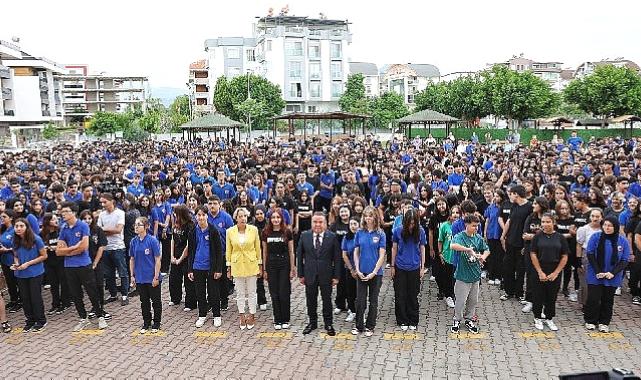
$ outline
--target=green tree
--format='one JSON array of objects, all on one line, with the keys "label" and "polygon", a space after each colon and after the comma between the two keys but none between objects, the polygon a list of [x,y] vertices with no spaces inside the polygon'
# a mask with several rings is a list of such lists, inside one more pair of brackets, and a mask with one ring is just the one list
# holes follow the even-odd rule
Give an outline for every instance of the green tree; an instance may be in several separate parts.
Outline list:
[{"label": "green tree", "polygon": [[387,92],[378,97],[374,98],[371,103],[372,122],[377,126],[386,127],[395,120],[403,117],[409,114],[409,111],[404,101],[403,96],[391,91],[392,92]]},{"label": "green tree", "polygon": [[573,80],[565,89],[563,94],[566,102],[576,105],[582,110],[596,117],[606,118],[619,116],[627,114],[636,114],[641,112],[641,77],[632,69],[625,67],[616,67],[612,65],[604,65],[596,68],[592,74],[580,79]]},{"label": "green tree", "polygon": [[124,130],[125,124],[127,120],[123,115],[109,112],[98,111],[94,115],[90,123],[89,132],[97,136],[103,136],[108,134],[112,134],[118,130]]},{"label": "green tree", "polygon": [[[219,113],[238,121],[246,120],[248,111],[256,114],[256,118],[252,117],[252,126],[258,129],[269,127],[269,118],[280,114],[285,106],[279,86],[275,85],[264,78],[256,75],[250,74],[251,75],[238,76],[230,80],[220,77],[217,81],[214,91],[214,105]],[[245,102],[249,97],[256,102]]]},{"label": "green tree", "polygon": [[421,111],[427,109],[445,113],[446,83],[440,83],[438,84],[430,82],[424,90],[415,95],[415,99],[416,111]]},{"label": "green tree", "polygon": [[369,114],[370,103],[365,94],[364,76],[359,73],[355,74],[349,74],[345,90],[341,96],[338,103],[342,111],[359,114]]},{"label": "green tree", "polygon": [[60,136],[60,132],[56,126],[52,123],[48,123],[44,128],[42,131],[42,137],[46,140],[51,140],[56,139]]},{"label": "green tree", "polygon": [[182,95],[175,98],[171,105],[169,109],[169,116],[171,127],[177,127],[184,124],[189,121],[191,116],[190,113],[190,100],[188,95]]}]

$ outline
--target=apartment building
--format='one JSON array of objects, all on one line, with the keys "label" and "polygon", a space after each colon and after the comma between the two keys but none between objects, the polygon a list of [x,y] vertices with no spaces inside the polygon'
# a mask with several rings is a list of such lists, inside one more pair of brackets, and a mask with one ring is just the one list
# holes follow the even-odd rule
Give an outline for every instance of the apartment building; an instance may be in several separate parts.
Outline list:
[{"label": "apartment building", "polygon": [[36,57],[21,50],[17,39],[12,43],[0,39],[0,145],[18,147],[24,146],[31,138],[37,136],[47,123],[62,123],[64,112],[62,105],[61,82],[55,76],[66,73],[66,69],[57,63],[42,57]]},{"label": "apartment building", "polygon": [[364,79],[365,92],[366,96],[370,98],[380,96],[380,77],[377,65],[373,63],[359,62],[349,62],[349,74],[362,74]]},{"label": "apartment building", "polygon": [[632,61],[622,58],[618,58],[614,60],[605,59],[605,60],[589,62],[585,62],[578,66],[574,73],[575,77],[580,78],[592,74],[597,67],[605,65],[612,65],[618,67],[627,67],[632,69],[638,73],[641,72],[640,66],[636,63]]},{"label": "apartment building", "polygon": [[71,64],[65,66],[67,73],[56,77],[62,82],[63,103],[65,111],[65,124],[78,124],[91,117],[98,111],[121,113],[135,107],[139,107],[144,110],[150,91],[147,77],[141,76],[114,76],[103,73],[95,74],[90,73],[88,65],[80,64]]},{"label": "apartment building", "polygon": [[414,96],[419,92],[425,89],[430,82],[438,82],[440,79],[440,71],[436,66],[429,64],[409,64],[387,64],[382,66],[380,72],[380,88],[381,93],[393,91],[403,96],[405,103],[409,106],[414,106]]},{"label": "apartment building", "polygon": [[526,58],[522,54],[518,56],[514,56],[506,62],[496,63],[499,65],[504,65],[513,70],[519,72],[531,71],[536,76],[544,80],[549,83],[553,90],[558,91],[562,91],[573,77],[570,70],[562,68],[563,63],[554,61],[550,62],[539,62]]}]

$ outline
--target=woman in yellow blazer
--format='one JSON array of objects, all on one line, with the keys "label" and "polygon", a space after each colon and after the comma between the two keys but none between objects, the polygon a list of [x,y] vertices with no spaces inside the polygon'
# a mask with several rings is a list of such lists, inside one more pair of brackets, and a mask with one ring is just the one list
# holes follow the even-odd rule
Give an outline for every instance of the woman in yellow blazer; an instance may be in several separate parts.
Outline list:
[{"label": "woman in yellow blazer", "polygon": [[[262,263],[261,246],[259,233],[257,227],[247,224],[249,213],[245,208],[239,208],[234,211],[233,217],[237,224],[227,229],[226,236],[226,249],[227,275],[230,280],[233,276],[235,282],[237,295],[237,305],[239,313],[240,327],[241,330],[254,328],[255,322],[255,316],[257,304],[256,281],[256,277],[262,276]],[[247,302],[249,306],[249,315],[245,316],[246,306]]]}]

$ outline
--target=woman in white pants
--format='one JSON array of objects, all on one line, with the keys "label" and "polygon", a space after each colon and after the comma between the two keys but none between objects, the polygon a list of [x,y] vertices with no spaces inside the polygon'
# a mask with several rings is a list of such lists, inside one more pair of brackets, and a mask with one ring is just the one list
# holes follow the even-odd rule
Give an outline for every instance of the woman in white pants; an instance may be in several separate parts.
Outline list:
[{"label": "woman in white pants", "polygon": [[[249,213],[245,208],[239,208],[234,211],[233,217],[237,224],[227,230],[226,237],[226,258],[228,270],[227,275],[230,279],[234,277],[237,295],[237,305],[239,313],[239,324],[241,330],[254,328],[255,322],[255,315],[257,306],[256,277],[262,276],[262,262],[260,238],[258,230],[255,226],[247,224]],[[246,309],[247,305],[249,309],[249,315],[246,315]]]}]

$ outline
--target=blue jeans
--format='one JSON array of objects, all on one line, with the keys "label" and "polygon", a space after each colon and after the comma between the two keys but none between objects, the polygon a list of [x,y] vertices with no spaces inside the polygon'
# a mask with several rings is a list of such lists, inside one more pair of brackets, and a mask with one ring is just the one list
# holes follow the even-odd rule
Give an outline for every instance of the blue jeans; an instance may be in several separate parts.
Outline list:
[{"label": "blue jeans", "polygon": [[[109,291],[111,297],[116,297],[119,290],[123,296],[127,296],[129,291],[129,279],[127,266],[125,258],[125,249],[120,249],[116,250],[108,250],[104,251],[101,261],[103,261],[106,285]],[[121,281],[120,287],[116,287],[116,269]]]}]

